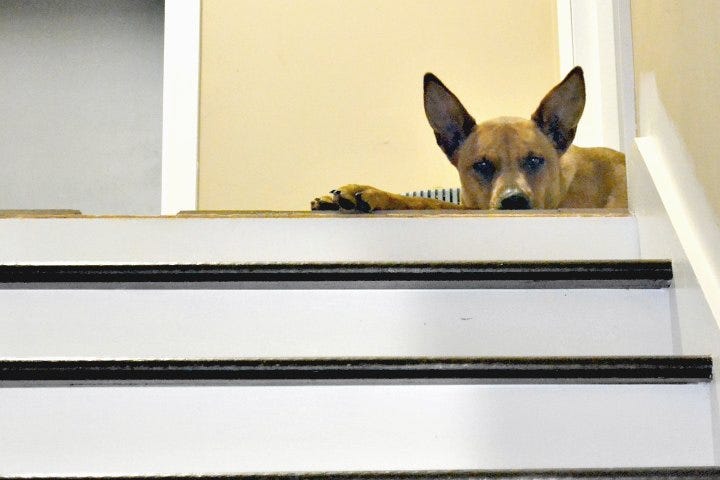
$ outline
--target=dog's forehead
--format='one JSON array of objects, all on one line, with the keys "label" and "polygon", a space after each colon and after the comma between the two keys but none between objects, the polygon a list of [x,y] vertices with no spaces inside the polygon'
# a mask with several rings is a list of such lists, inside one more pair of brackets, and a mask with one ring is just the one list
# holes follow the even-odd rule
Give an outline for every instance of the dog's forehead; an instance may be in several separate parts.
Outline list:
[{"label": "dog's forehead", "polygon": [[514,117],[503,117],[483,122],[478,124],[459,150],[455,161],[464,164],[471,164],[481,157],[489,158],[491,161],[511,164],[514,160],[525,158],[529,154],[539,155],[550,161],[556,157],[556,151],[550,140],[546,137],[533,121],[526,119]]},{"label": "dog's forehead", "polygon": [[527,119],[512,117],[502,117],[479,123],[476,128],[476,133],[478,146],[485,148],[508,148],[523,147],[531,145],[536,145],[543,135],[539,130],[534,122]]}]

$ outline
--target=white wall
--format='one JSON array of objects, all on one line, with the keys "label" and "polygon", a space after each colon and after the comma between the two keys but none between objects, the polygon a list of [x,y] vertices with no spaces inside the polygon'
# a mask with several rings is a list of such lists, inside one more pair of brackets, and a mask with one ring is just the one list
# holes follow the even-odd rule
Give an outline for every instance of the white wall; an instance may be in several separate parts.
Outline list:
[{"label": "white wall", "polygon": [[163,54],[163,0],[44,0],[3,0],[0,4],[0,59],[3,65],[0,80],[0,169],[0,209],[33,208],[75,208],[87,213],[159,214],[160,210]]}]

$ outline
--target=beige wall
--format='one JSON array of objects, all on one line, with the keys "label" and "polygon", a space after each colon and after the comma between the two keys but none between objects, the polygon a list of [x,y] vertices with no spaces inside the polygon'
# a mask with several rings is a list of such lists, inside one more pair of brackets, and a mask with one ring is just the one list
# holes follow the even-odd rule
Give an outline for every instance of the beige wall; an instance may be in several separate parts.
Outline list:
[{"label": "beige wall", "polygon": [[559,80],[555,0],[454,0],[202,0],[202,20],[199,171],[199,208],[204,209],[258,209],[307,210],[311,199],[345,183],[368,183],[396,192],[423,188],[459,186],[454,169],[437,147],[422,107],[422,76],[427,70],[436,73],[460,98],[478,120],[503,115],[529,116],[545,92]]},{"label": "beige wall", "polygon": [[636,78],[638,83],[644,74],[654,73],[661,100],[682,137],[693,160],[696,172],[716,212],[716,218],[720,218],[720,103],[720,0],[632,0],[632,21]]}]

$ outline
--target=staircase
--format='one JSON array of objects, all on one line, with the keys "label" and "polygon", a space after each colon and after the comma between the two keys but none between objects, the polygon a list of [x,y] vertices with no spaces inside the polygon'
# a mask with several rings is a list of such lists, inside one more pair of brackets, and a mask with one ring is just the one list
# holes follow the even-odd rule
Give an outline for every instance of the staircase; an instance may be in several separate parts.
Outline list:
[{"label": "staircase", "polygon": [[512,213],[486,216],[453,213],[411,217],[390,214],[340,217],[327,214],[149,218],[0,218],[0,341],[0,478],[177,476],[267,479],[489,479],[720,479],[715,457],[717,413],[711,356],[683,355],[674,304],[672,264],[666,260],[640,260],[635,219],[625,215],[545,216]]}]

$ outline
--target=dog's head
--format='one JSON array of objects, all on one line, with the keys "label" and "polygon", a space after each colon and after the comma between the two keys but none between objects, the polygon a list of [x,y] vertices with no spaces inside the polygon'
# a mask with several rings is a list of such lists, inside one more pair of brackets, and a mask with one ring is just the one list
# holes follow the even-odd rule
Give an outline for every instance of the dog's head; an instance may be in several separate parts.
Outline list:
[{"label": "dog's head", "polygon": [[555,208],[560,200],[561,192],[560,158],[571,145],[585,104],[585,87],[582,68],[576,67],[544,97],[530,120],[518,118],[500,118],[477,124],[458,99],[438,78],[428,72],[424,79],[424,101],[425,111],[438,143],[460,175],[463,205],[476,209],[506,209]]}]

